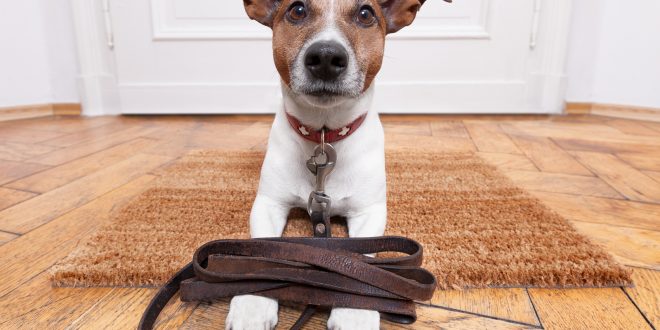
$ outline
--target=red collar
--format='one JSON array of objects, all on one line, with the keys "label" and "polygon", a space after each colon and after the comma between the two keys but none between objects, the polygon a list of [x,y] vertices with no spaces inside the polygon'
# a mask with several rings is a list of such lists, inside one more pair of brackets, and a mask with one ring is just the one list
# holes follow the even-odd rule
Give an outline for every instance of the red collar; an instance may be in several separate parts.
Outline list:
[{"label": "red collar", "polygon": [[[366,112],[350,123],[338,129],[331,130],[329,129],[325,129],[325,143],[331,143],[345,139],[360,127],[366,117]],[[295,132],[303,138],[316,143],[321,143],[321,135],[322,130],[318,130],[303,124],[296,118],[285,111],[288,121]]]}]

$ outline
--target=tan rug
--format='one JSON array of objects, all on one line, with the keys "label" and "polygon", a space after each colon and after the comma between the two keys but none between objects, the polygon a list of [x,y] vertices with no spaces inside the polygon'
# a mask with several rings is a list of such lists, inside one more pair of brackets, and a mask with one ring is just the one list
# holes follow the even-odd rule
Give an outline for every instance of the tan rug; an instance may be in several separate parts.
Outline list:
[{"label": "tan rug", "polygon": [[[630,274],[601,249],[576,232],[567,221],[545,207],[537,200],[515,186],[506,178],[473,154],[430,154],[398,150],[387,154],[389,216],[387,234],[407,236],[420,241],[425,248],[425,266],[436,275],[441,288],[494,287],[570,287],[627,285],[631,283]],[[57,286],[150,286],[163,284],[176,270],[188,262],[195,248],[210,240],[222,238],[247,238],[249,212],[256,191],[263,152],[241,152],[199,151],[188,155],[169,168],[156,184],[120,210],[109,225],[100,230],[75,252],[53,268],[53,283]],[[311,235],[310,227],[302,212],[293,212],[285,234],[289,236]],[[336,235],[346,232],[344,226],[333,226]]]}]

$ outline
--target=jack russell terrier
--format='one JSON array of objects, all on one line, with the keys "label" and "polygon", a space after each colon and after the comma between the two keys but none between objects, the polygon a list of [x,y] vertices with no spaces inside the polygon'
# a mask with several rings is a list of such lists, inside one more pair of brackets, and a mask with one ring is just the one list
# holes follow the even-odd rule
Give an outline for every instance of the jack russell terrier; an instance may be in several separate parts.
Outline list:
[{"label": "jack russell terrier", "polygon": [[[249,17],[272,29],[274,61],[282,80],[283,107],[275,116],[262,169],[258,193],[253,205],[250,218],[251,237],[256,238],[282,236],[290,208],[307,206],[308,196],[314,189],[314,178],[304,164],[321,140],[320,135],[324,132],[325,142],[332,143],[337,152],[338,160],[331,179],[325,188],[333,200],[331,215],[346,216],[349,237],[370,237],[383,235],[386,223],[386,184],[383,129],[377,112],[370,110],[374,92],[373,81],[382,64],[385,37],[412,23],[424,0],[244,0],[245,9]],[[251,295],[243,295],[232,298],[226,322],[226,329],[273,329],[278,321],[278,302],[274,299]],[[327,325],[329,329],[379,329],[380,317],[377,311],[337,308],[331,311]]]}]

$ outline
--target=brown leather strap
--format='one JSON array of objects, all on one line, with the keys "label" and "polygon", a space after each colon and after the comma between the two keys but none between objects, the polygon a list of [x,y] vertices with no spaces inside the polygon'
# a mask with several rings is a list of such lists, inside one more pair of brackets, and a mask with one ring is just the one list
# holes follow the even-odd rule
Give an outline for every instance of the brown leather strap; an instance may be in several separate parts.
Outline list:
[{"label": "brown leather strap", "polygon": [[[402,323],[413,323],[416,318],[414,300],[430,300],[436,285],[435,276],[420,267],[422,260],[422,247],[415,241],[402,237],[376,237],[372,238],[284,238],[212,241],[200,247],[194,254],[193,261],[173,277],[155,296],[142,318],[139,329],[151,329],[162,309],[181,286],[181,300],[186,301],[208,301],[236,295],[251,294],[273,298],[277,300],[316,306],[366,309],[379,311],[384,319]],[[395,252],[398,256],[370,258],[363,255],[382,252]],[[316,307],[308,307],[298,323],[303,324],[305,318],[309,318]]]}]

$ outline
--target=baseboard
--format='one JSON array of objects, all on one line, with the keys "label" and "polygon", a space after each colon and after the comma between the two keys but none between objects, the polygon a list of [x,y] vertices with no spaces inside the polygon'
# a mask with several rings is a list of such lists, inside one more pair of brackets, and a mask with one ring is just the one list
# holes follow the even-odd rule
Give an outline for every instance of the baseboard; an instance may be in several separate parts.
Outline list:
[{"label": "baseboard", "polygon": [[565,105],[564,112],[567,114],[577,114],[575,115],[584,114],[590,114],[594,104],[592,103],[591,103],[566,102]]},{"label": "baseboard", "polygon": [[53,115],[77,116],[81,115],[82,111],[82,107],[80,103],[55,103],[57,104],[52,104]]},{"label": "baseboard", "polygon": [[30,105],[7,107],[0,108],[0,121],[6,121],[24,119],[44,117],[57,115],[78,116],[82,113],[82,106],[78,103],[54,103],[52,104],[46,104]]},{"label": "baseboard", "polygon": [[565,114],[590,114],[613,117],[635,119],[643,120],[660,121],[660,108],[621,105],[594,103],[589,103],[567,102],[565,105]]}]

